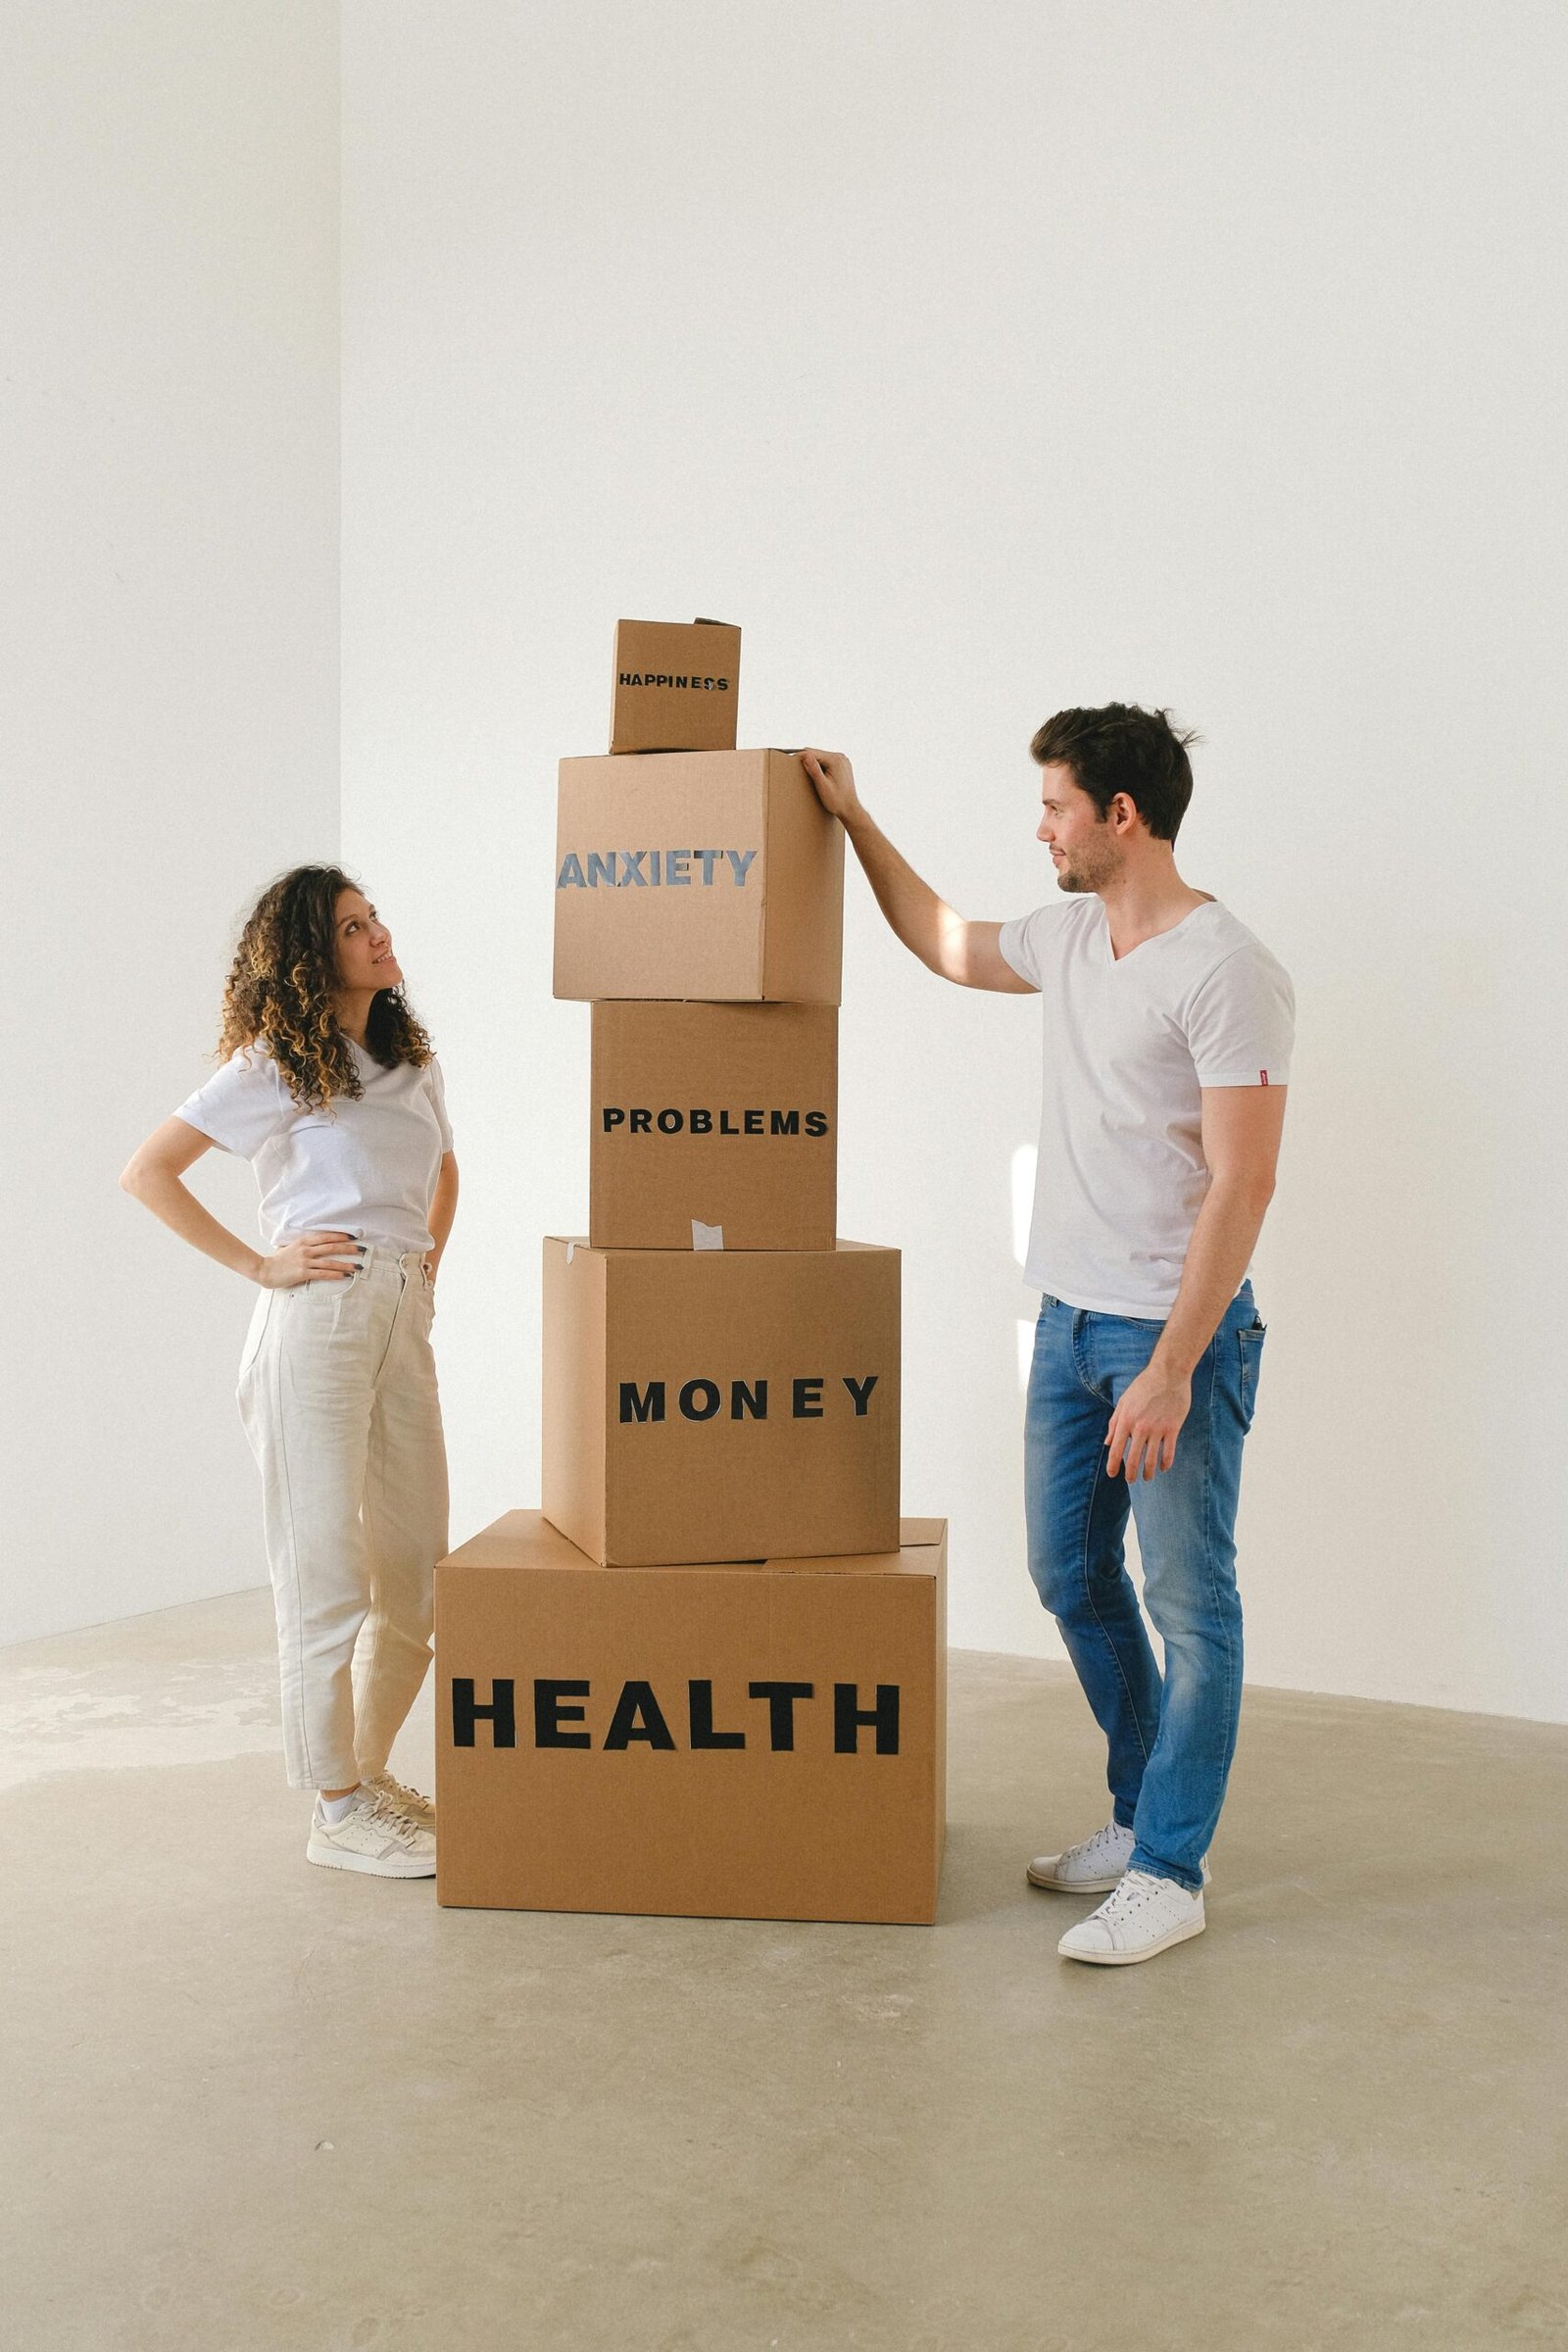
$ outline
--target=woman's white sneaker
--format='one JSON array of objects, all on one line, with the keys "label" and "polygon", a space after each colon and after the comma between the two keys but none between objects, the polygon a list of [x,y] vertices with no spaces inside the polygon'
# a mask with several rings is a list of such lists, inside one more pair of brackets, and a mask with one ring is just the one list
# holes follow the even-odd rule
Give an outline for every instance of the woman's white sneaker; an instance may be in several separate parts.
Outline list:
[{"label": "woman's white sneaker", "polygon": [[378,1773],[365,1776],[362,1786],[380,1795],[420,1827],[433,1833],[436,1826],[436,1808],[432,1799],[396,1779],[384,1769]]},{"label": "woman's white sneaker", "polygon": [[1202,1891],[1190,1892],[1176,1881],[1138,1871],[1127,1871],[1107,1900],[1060,1938],[1057,1949],[1062,1957],[1102,1965],[1135,1964],[1203,1931],[1205,1923]]},{"label": "woman's white sneaker", "polygon": [[1036,1857],[1027,1867],[1027,1882],[1038,1887],[1079,1893],[1111,1889],[1120,1882],[1136,1843],[1133,1831],[1112,1821],[1093,1836],[1058,1854]]},{"label": "woman's white sneaker", "polygon": [[435,1837],[390,1802],[378,1791],[363,1784],[343,1817],[335,1823],[328,1823],[318,1800],[307,1846],[307,1859],[321,1866],[396,1878],[423,1878],[435,1875]]}]

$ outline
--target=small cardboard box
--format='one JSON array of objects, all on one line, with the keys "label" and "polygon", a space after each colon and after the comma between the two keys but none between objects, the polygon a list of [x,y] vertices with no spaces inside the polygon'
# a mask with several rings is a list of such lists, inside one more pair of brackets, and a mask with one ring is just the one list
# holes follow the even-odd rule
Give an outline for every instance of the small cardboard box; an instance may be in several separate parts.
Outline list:
[{"label": "small cardboard box", "polygon": [[555,996],[571,999],[778,1001],[837,1004],[842,988],[843,828],[822,809],[797,753],[758,750],[564,760],[560,769],[555,899]]},{"label": "small cardboard box", "polygon": [[599,1002],[592,1014],[590,1240],[602,1249],[832,1250],[836,1233],[837,1011],[832,1005],[701,1003]]},{"label": "small cardboard box", "polygon": [[543,1510],[551,1521],[597,1563],[647,1565],[891,1550],[898,1543],[900,1455],[900,1252],[843,1241],[827,1251],[612,1250],[553,1237],[544,1244]]},{"label": "small cardboard box", "polygon": [[595,1566],[536,1511],[514,1511],[456,1551],[435,1569],[437,1898],[442,1905],[723,1917],[928,1924],[936,1914],[945,1822],[946,1523],[906,1520],[887,1554],[637,1570]]},{"label": "small cardboard box", "polygon": [[733,748],[736,742],[741,630],[736,626],[701,620],[688,624],[622,619],[616,626],[614,654],[614,685],[610,749],[611,754]]}]

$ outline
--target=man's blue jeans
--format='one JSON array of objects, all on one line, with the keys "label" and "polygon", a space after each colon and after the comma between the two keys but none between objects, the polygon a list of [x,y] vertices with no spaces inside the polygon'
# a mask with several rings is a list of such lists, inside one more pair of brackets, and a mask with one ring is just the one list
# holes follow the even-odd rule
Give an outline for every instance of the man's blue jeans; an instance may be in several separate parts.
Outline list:
[{"label": "man's blue jeans", "polygon": [[[1105,1438],[1114,1403],[1151,1358],[1164,1324],[1079,1309],[1047,1296],[1037,1328],[1025,1424],[1026,1498],[1030,1570],[1041,1599],[1055,1618],[1093,1712],[1107,1738],[1114,1819],[1136,1835],[1129,1867],[1200,1888],[1200,1866],[1219,1817],[1236,1741],[1242,1692],[1243,1638],[1234,1537],[1244,1439],[1252,1419],[1264,1334],[1248,1281],[1193,1371],[1191,1407],[1178,1437],[1173,1465],[1146,1481],[1107,1476]],[[1148,1613],[1164,1645],[1162,1679],[1123,1559],[1129,1506],[1137,1527]]]}]

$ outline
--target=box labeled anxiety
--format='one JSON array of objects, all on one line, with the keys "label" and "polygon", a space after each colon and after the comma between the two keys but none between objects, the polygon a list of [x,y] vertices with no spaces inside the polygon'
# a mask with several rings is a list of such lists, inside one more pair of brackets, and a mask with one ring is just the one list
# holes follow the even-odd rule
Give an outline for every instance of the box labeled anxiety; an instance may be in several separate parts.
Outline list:
[{"label": "box labeled anxiety", "polygon": [[885,1552],[636,1570],[596,1566],[538,1512],[513,1511],[436,1568],[438,1898],[443,1904],[918,1923],[934,1918],[945,1816],[945,1524],[904,1521]]},{"label": "box labeled anxiety", "polygon": [[614,680],[610,747],[611,754],[729,749],[736,744],[741,630],[735,626],[702,619],[691,624],[622,619],[616,626],[614,653]]},{"label": "box labeled anxiety", "polygon": [[561,761],[555,873],[555,995],[570,999],[765,1001],[837,1004],[842,986],[843,830],[822,810],[797,754],[764,750],[657,755],[641,760],[574,758]]},{"label": "box labeled anxiety", "polygon": [[603,1249],[832,1250],[835,1238],[837,1131],[837,1009],[826,1005],[601,1002],[592,1008],[590,1240]]},{"label": "box labeled anxiety", "polygon": [[900,1252],[847,1242],[825,1250],[610,1250],[551,1238],[544,1262],[543,1502],[547,1518],[597,1562],[641,1565],[892,1549],[898,1541],[900,1449]]}]

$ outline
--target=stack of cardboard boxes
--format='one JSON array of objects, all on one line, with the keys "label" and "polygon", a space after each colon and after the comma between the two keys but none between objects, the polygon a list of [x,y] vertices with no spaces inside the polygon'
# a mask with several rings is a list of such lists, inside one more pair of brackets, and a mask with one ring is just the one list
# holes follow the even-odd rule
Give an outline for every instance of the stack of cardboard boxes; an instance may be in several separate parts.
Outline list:
[{"label": "stack of cardboard boxes", "polygon": [[543,1512],[514,1511],[437,1569],[439,1898],[445,1904],[917,1923],[934,1918],[944,1827],[946,1524],[899,1519],[900,1254],[836,1238],[837,1023],[841,977],[843,845],[794,753],[734,749],[739,632],[716,624],[620,624],[611,755],[562,761],[556,868],[555,993],[593,1003],[590,1235],[544,1244]]}]

